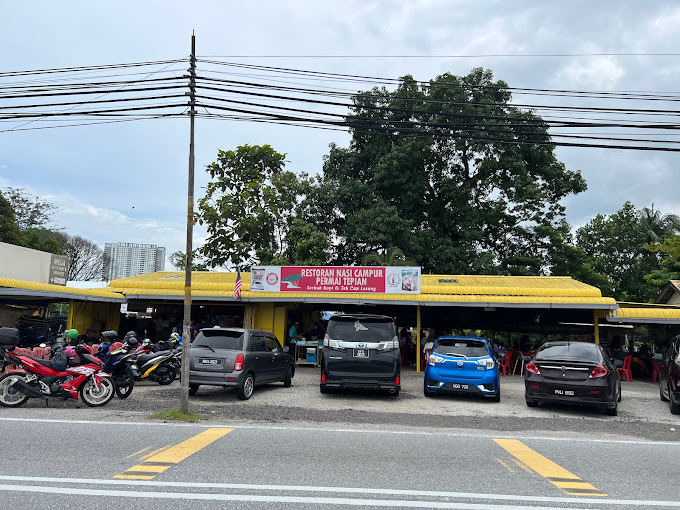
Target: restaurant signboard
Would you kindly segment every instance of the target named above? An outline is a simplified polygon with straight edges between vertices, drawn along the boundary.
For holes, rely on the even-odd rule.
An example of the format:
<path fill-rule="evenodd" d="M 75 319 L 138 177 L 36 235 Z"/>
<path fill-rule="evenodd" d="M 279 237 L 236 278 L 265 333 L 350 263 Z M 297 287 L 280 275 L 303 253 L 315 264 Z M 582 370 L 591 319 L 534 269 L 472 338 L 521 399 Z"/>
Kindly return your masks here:
<path fill-rule="evenodd" d="M 421 271 L 420 267 L 390 266 L 385 267 L 371 266 L 346 266 L 342 267 L 324 266 L 252 266 L 250 291 L 271 292 L 368 293 L 409 294 L 419 294 L 421 290 L 421 284 L 420 279 Z"/>

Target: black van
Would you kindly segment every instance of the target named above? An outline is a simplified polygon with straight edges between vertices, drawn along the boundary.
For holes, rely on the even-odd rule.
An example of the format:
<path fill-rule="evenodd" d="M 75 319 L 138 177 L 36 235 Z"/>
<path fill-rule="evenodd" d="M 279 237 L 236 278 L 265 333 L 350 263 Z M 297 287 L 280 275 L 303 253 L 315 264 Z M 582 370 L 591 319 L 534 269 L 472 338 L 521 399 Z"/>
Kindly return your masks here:
<path fill-rule="evenodd" d="M 358 388 L 387 390 L 393 395 L 398 395 L 400 391 L 400 352 L 395 323 L 391 317 L 376 315 L 352 314 L 354 315 L 335 315 L 330 318 L 324 340 L 322 353 L 320 391 L 325 394 L 331 389 Z"/>

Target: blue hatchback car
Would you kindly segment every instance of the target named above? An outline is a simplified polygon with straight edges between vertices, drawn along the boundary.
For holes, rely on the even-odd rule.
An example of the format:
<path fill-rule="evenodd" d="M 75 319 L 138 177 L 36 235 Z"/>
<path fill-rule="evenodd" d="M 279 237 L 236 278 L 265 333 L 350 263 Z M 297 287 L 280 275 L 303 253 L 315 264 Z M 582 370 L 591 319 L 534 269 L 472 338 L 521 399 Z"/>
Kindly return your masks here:
<path fill-rule="evenodd" d="M 500 381 L 499 370 L 488 339 L 475 337 L 441 336 L 435 342 L 427 363 L 424 375 L 424 395 L 430 397 L 440 393 L 464 393 L 480 395 L 495 402 L 500 401 Z"/>

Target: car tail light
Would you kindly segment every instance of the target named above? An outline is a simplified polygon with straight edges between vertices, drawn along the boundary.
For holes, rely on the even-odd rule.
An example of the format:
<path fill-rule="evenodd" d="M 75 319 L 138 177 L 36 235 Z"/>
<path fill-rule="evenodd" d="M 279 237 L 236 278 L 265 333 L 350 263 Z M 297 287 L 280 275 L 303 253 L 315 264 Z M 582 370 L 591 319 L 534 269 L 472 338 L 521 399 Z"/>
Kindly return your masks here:
<path fill-rule="evenodd" d="M 492 369 L 494 367 L 495 363 L 493 359 L 491 358 L 485 358 L 477 360 L 477 364 L 480 366 L 485 366 L 487 370 L 488 369 Z"/>
<path fill-rule="evenodd" d="M 329 346 L 330 336 L 329 338 L 328 334 L 325 334 L 323 342 L 323 346 L 327 347 Z"/>
<path fill-rule="evenodd" d="M 243 354 L 238 354 L 235 360 L 234 366 L 234 370 L 240 371 L 243 370 L 244 356 Z"/>
<path fill-rule="evenodd" d="M 400 383 L 400 378 L 398 375 L 396 378 L 396 385 L 399 385 Z"/>
<path fill-rule="evenodd" d="M 540 372 L 538 368 L 533 361 L 530 361 L 525 367 L 527 372 L 537 375 L 540 375 Z"/>
<path fill-rule="evenodd" d="M 323 345 L 326 347 L 329 347 L 333 349 L 344 350 L 344 348 L 341 348 L 337 340 L 334 340 L 330 338 L 328 334 L 327 333 L 324 337 Z"/>
<path fill-rule="evenodd" d="M 433 366 L 437 363 L 442 363 L 445 359 L 435 354 L 431 354 L 428 359 L 428 364 L 432 366 Z"/>
<path fill-rule="evenodd" d="M 321 376 L 321 382 L 324 383 L 326 382 L 326 375 L 322 373 Z"/>
<path fill-rule="evenodd" d="M 379 343 L 377 349 L 380 350 L 394 350 L 399 349 L 399 341 L 397 337 L 395 336 L 392 340 Z"/>
<path fill-rule="evenodd" d="M 598 378 L 605 377 L 609 374 L 609 370 L 601 365 L 599 365 L 594 368 L 592 372 L 590 373 L 589 378 Z"/>

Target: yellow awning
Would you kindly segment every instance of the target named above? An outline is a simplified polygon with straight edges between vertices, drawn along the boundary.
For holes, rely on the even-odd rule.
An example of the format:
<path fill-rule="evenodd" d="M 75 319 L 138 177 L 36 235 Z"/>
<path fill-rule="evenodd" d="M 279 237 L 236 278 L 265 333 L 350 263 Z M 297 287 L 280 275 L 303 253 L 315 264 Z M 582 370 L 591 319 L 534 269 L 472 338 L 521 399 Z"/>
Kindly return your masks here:
<path fill-rule="evenodd" d="M 434 306 L 476 306 L 537 307 L 611 309 L 616 307 L 615 299 L 602 297 L 599 289 L 566 277 L 527 277 L 448 275 L 425 275 L 421 276 L 422 294 L 401 294 L 283 292 L 279 293 L 250 292 L 250 273 L 242 273 L 242 302 L 274 301 L 285 302 L 311 302 L 335 304 L 390 304 Z M 184 294 L 184 272 L 158 272 L 133 277 L 115 280 L 110 283 L 109 288 L 126 295 L 129 299 L 181 299 Z M 236 273 L 212 272 L 193 272 L 192 277 L 192 299 L 201 300 L 234 301 L 233 294 Z"/>
<path fill-rule="evenodd" d="M 33 297 L 39 299 L 56 299 L 90 301 L 117 302 L 126 302 L 125 296 L 114 289 L 109 288 L 95 289 L 82 289 L 27 281 L 7 278 L 0 278 L 0 297 L 14 298 L 26 300 Z"/>
<path fill-rule="evenodd" d="M 666 324 L 680 324 L 680 309 L 676 308 L 646 307 L 626 307 L 617 309 L 612 317 L 607 318 L 608 322 L 625 323 L 643 323 Z"/>

